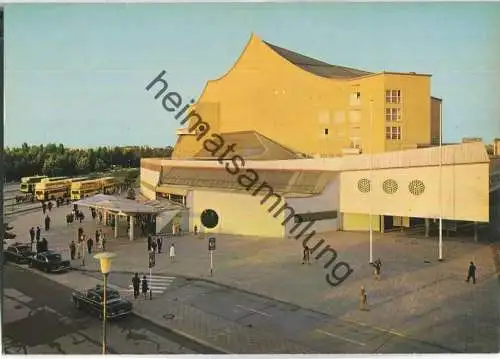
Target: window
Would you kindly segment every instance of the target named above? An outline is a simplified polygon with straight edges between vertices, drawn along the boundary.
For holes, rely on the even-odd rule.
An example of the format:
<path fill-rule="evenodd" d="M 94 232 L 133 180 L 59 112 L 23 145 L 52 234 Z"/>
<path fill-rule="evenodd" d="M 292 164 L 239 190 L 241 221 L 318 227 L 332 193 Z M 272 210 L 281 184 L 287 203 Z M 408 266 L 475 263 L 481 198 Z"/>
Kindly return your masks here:
<path fill-rule="evenodd" d="M 385 95 L 386 99 L 386 103 L 391 104 L 399 104 L 401 101 L 401 91 L 399 90 L 386 90 Z"/>
<path fill-rule="evenodd" d="M 350 104 L 351 106 L 355 106 L 360 105 L 361 99 L 360 101 L 361 95 L 362 94 L 358 91 L 355 91 L 351 93 L 350 98 Z"/>
<path fill-rule="evenodd" d="M 324 130 L 324 134 L 327 135 L 328 135 L 328 128 L 325 128 Z"/>
<path fill-rule="evenodd" d="M 401 119 L 401 109 L 399 108 L 386 108 L 385 111 L 385 117 L 387 122 L 400 121 Z"/>
<path fill-rule="evenodd" d="M 397 126 L 387 126 L 386 129 L 386 139 L 391 140 L 400 140 L 401 138 L 401 127 Z"/>

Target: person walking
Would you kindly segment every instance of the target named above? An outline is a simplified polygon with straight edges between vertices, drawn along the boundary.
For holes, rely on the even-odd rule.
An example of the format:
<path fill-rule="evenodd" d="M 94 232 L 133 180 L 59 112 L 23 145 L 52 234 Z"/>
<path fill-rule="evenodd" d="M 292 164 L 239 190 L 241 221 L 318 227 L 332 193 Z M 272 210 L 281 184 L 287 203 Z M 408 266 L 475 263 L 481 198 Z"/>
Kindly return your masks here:
<path fill-rule="evenodd" d="M 51 211 L 51 210 L 53 207 L 53 205 L 51 201 L 49 201 L 48 204 L 48 209 L 50 213 Z"/>
<path fill-rule="evenodd" d="M 101 241 L 102 251 L 106 251 L 106 244 L 107 240 L 105 236 L 103 234 Z"/>
<path fill-rule="evenodd" d="M 147 297 L 147 293 L 149 289 L 148 284 L 148 282 L 145 275 L 144 274 L 142 281 L 142 293 L 143 293 L 145 300 Z"/>
<path fill-rule="evenodd" d="M 468 284 L 470 280 L 472 277 L 473 283 L 474 284 L 476 284 L 476 267 L 472 260 L 471 262 L 470 260 L 469 268 L 468 269 L 468 273 L 466 281 Z"/>
<path fill-rule="evenodd" d="M 30 240 L 32 245 L 35 239 L 35 231 L 34 227 L 30 227 L 32 228 L 29 230 Z"/>
<path fill-rule="evenodd" d="M 51 221 L 50 217 L 47 215 L 46 214 L 45 221 L 45 231 L 49 231 L 50 227 L 50 223 Z"/>
<path fill-rule="evenodd" d="M 364 286 L 361 286 L 360 295 L 360 310 L 364 310 L 364 311 L 368 310 L 367 305 L 368 307 L 367 298 L 367 294 L 365 289 Z"/>
<path fill-rule="evenodd" d="M 373 264 L 372 264 L 374 268 L 374 272 L 375 278 L 376 280 L 380 280 L 381 269 L 382 263 L 379 257 Z"/>
<path fill-rule="evenodd" d="M 87 247 L 89 256 L 91 253 L 92 255 L 93 244 L 94 244 L 92 239 L 90 236 L 87 241 Z"/>
<path fill-rule="evenodd" d="M 153 252 L 157 253 L 156 252 L 157 248 L 157 242 L 156 240 L 152 240 L 152 248 Z"/>
<path fill-rule="evenodd" d="M 75 260 L 76 252 L 76 245 L 74 241 L 75 240 L 72 240 L 69 247 L 70 247 L 70 256 L 71 260 Z"/>
<path fill-rule="evenodd" d="M 163 239 L 160 235 L 157 239 L 157 241 L 158 253 L 160 254 L 162 249 L 163 241 Z"/>
<path fill-rule="evenodd" d="M 170 250 L 169 255 L 172 263 L 173 261 L 174 263 L 175 257 L 175 248 L 173 242 L 170 247 Z"/>
<path fill-rule="evenodd" d="M 140 287 L 141 281 L 137 272 L 136 272 L 132 279 L 132 282 L 134 294 L 134 300 L 135 298 L 136 300 L 140 293 Z"/>
<path fill-rule="evenodd" d="M 42 210 L 43 214 L 46 214 L 47 206 L 44 201 L 43 203 L 42 201 Z"/>
<path fill-rule="evenodd" d="M 303 259 L 302 264 L 308 263 L 306 264 L 311 264 L 310 261 L 310 250 L 308 246 L 307 245 L 304 247 L 303 254 Z"/>
<path fill-rule="evenodd" d="M 196 224 L 194 227 L 194 235 L 196 236 L 198 233 L 198 228 Z"/>
<path fill-rule="evenodd" d="M 36 234 L 36 240 L 37 242 L 40 241 L 41 231 L 40 227 L 38 226 L 37 225 Z"/>
<path fill-rule="evenodd" d="M 152 239 L 151 235 L 148 235 L 147 242 L 147 248 L 148 252 L 150 252 L 152 248 Z"/>
<path fill-rule="evenodd" d="M 99 230 L 96 230 L 95 233 L 96 247 L 99 248 L 100 238 L 100 234 Z"/>

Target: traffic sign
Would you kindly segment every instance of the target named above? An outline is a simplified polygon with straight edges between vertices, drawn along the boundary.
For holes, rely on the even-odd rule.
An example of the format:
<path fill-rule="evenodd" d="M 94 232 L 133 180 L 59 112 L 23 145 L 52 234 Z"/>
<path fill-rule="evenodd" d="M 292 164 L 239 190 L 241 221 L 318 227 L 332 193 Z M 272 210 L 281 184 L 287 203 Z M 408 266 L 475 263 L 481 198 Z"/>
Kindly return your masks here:
<path fill-rule="evenodd" d="M 214 251 L 216 248 L 216 238 L 214 237 L 209 237 L 208 242 L 208 250 L 210 251 Z"/>
<path fill-rule="evenodd" d="M 155 267 L 155 253 L 154 251 L 150 251 L 149 254 L 149 268 L 151 268 Z"/>
<path fill-rule="evenodd" d="M 202 212 L 201 217 L 201 223 L 207 228 L 213 228 L 217 226 L 219 219 L 217 212 L 211 209 L 207 209 Z"/>

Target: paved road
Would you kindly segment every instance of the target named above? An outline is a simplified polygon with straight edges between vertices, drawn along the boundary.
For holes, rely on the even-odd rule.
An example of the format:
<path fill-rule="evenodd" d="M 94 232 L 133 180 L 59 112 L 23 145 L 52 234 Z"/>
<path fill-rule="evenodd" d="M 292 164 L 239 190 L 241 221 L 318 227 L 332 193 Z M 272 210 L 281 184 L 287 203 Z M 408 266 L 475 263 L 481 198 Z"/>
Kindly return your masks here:
<path fill-rule="evenodd" d="M 9 354 L 100 354 L 102 326 L 100 321 L 74 309 L 70 300 L 70 289 L 20 267 L 7 265 L 4 268 L 4 295 L 2 299 L 3 307 L 3 352 Z M 109 328 L 109 352 L 116 354 L 217 354 L 214 350 L 207 348 L 135 316 L 111 324 Z"/>
<path fill-rule="evenodd" d="M 235 323 L 269 332 L 310 348 L 319 353 L 436 353 L 453 352 L 450 349 L 402 336 L 400 334 L 337 319 L 325 314 L 301 308 L 274 300 L 201 281 L 192 281 L 177 277 L 172 279 L 171 283 L 160 295 L 156 295 L 151 305 L 158 306 L 160 302 L 165 301 L 164 307 L 168 307 L 168 301 L 179 301 L 211 314 L 218 316 Z M 120 273 L 111 273 L 109 279 L 110 283 L 126 289 L 131 280 L 131 275 Z M 101 274 L 88 272 L 87 275 L 98 278 Z"/>

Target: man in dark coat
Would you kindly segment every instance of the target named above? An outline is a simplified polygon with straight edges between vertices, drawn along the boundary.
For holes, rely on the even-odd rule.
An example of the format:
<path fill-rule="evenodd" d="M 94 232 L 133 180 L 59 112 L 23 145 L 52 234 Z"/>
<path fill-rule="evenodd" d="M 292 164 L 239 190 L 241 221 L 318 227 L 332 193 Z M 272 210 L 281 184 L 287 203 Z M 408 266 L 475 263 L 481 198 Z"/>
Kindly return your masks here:
<path fill-rule="evenodd" d="M 53 205 L 51 201 L 49 201 L 48 204 L 48 209 L 50 213 L 51 211 L 51 210 L 53 207 Z"/>
<path fill-rule="evenodd" d="M 43 201 L 42 206 L 42 211 L 44 215 L 46 212 L 47 206 Z"/>
<path fill-rule="evenodd" d="M 145 275 L 144 274 L 142 281 L 142 293 L 143 293 L 145 300 L 147 297 L 147 293 L 149 289 L 148 284 L 148 282 Z"/>
<path fill-rule="evenodd" d="M 43 238 L 41 242 L 41 251 L 43 251 L 41 252 L 48 251 L 48 240 L 47 242 L 46 238 Z"/>
<path fill-rule="evenodd" d="M 140 287 L 141 281 L 137 272 L 135 275 L 132 279 L 132 283 L 134 292 L 134 300 L 135 298 L 136 300 L 140 293 Z"/>
<path fill-rule="evenodd" d="M 476 271 L 476 267 L 472 261 L 470 261 L 470 264 L 468 270 L 468 275 L 466 281 L 468 284 L 471 278 L 472 278 L 473 282 L 473 284 L 476 284 L 476 274 L 475 276 Z"/>
<path fill-rule="evenodd" d="M 76 250 L 76 245 L 73 239 L 70 244 L 70 248 L 71 260 L 75 260 Z"/>
<path fill-rule="evenodd" d="M 37 225 L 36 234 L 36 240 L 37 242 L 40 241 L 41 231 L 40 227 L 38 226 Z"/>
<path fill-rule="evenodd" d="M 87 241 L 88 254 L 91 254 L 92 252 L 93 245 L 93 241 L 91 237 L 89 237 Z"/>
<path fill-rule="evenodd" d="M 33 243 L 35 239 L 35 232 L 34 227 L 31 227 L 30 231 L 29 231 L 31 243 Z"/>
<path fill-rule="evenodd" d="M 147 246 L 148 252 L 150 252 L 152 247 L 152 239 L 151 235 L 148 235 L 147 242 Z"/>
<path fill-rule="evenodd" d="M 45 218 L 45 230 L 48 231 L 49 231 L 50 227 L 50 224 L 51 220 L 49 216 L 47 215 Z"/>
<path fill-rule="evenodd" d="M 158 253 L 161 253 L 163 243 L 163 239 L 160 235 L 157 239 Z"/>

